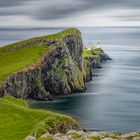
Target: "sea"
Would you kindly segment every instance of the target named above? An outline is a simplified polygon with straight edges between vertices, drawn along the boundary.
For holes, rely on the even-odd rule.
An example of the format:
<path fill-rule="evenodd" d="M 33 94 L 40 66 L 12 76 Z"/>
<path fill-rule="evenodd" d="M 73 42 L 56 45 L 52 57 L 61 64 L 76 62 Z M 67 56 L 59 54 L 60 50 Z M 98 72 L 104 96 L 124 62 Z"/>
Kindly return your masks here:
<path fill-rule="evenodd" d="M 102 69 L 97 69 L 93 70 L 94 77 L 92 81 L 86 84 L 87 89 L 85 93 L 79 93 L 66 96 L 57 97 L 54 101 L 35 101 L 29 104 L 34 108 L 38 108 L 50 110 L 69 115 L 75 118 L 81 125 L 84 129 L 91 130 L 113 132 L 119 132 L 123 133 L 127 132 L 140 131 L 140 27 L 79 27 L 82 34 L 83 42 L 84 47 L 89 45 L 96 44 L 100 41 L 100 45 L 105 52 L 112 58 L 112 60 L 102 64 Z M 10 29 L 6 28 L 0 29 L 0 46 L 2 46 L 22 40 L 37 36 L 56 33 L 65 29 L 61 27 L 62 28 L 32 28 L 24 29 L 26 28 L 16 29 Z"/>

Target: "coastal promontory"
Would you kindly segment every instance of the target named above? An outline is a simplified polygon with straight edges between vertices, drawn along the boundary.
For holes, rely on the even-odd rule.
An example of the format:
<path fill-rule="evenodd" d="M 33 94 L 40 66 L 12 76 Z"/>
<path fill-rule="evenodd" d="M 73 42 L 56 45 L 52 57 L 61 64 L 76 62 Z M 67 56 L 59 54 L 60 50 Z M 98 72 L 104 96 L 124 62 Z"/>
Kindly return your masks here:
<path fill-rule="evenodd" d="M 109 58 L 107 56 L 105 59 L 103 50 L 98 48 L 93 48 L 90 52 L 85 48 L 83 51 L 83 46 L 81 34 L 78 29 L 72 28 L 73 29 L 68 29 L 59 33 L 51 35 L 44 36 L 33 38 L 5 46 L 0 48 L 0 63 L 1 67 L 0 74 L 0 95 L 3 96 L 10 95 L 19 98 L 25 99 L 30 98 L 38 100 L 51 100 L 54 96 L 71 94 L 72 93 L 84 92 L 86 88 L 85 87 L 85 82 L 92 80 L 92 67 L 100 67 L 100 63 L 103 59 L 105 60 Z"/>
<path fill-rule="evenodd" d="M 46 110 L 36 109 L 32 109 L 25 100 L 27 99 L 42 100 L 53 100 L 55 96 L 66 95 L 74 93 L 84 93 L 86 89 L 86 82 L 92 81 L 93 73 L 92 69 L 101 67 L 101 63 L 106 60 L 110 59 L 104 52 L 101 48 L 93 47 L 84 48 L 83 46 L 81 34 L 78 29 L 72 28 L 61 32 L 56 34 L 38 37 L 29 39 L 5 46 L 0 48 L 0 111 L 0 140 L 20 140 L 24 139 L 29 140 L 51 140 L 57 138 L 61 140 L 64 138 L 71 137 L 71 139 L 86 136 L 79 124 L 76 120 L 71 117 Z"/>

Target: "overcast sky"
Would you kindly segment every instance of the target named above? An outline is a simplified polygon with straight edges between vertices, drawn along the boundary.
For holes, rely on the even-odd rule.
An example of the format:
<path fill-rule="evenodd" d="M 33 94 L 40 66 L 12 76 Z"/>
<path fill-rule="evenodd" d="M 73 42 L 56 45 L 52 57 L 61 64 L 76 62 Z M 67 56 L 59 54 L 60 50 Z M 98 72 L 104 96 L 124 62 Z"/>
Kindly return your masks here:
<path fill-rule="evenodd" d="M 70 26 L 140 26 L 140 0 L 0 0 L 0 27 L 45 27 Z"/>

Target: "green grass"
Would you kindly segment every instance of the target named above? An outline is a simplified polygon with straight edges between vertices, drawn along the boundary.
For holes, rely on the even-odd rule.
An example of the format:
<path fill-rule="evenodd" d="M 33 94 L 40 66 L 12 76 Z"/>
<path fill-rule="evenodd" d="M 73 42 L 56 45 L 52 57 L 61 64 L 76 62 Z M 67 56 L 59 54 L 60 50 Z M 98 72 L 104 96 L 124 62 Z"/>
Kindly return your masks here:
<path fill-rule="evenodd" d="M 43 36 L 39 37 L 37 37 L 22 41 L 12 44 L 2 47 L 0 47 L 0 86 L 6 78 L 10 75 L 28 66 L 31 64 L 36 63 L 42 55 L 42 53 L 47 52 L 47 51 L 49 47 L 43 47 L 43 45 L 39 43 L 39 40 L 44 39 L 52 40 L 59 39 L 63 44 L 63 42 L 60 38 L 67 35 L 72 35 L 76 34 L 77 36 L 78 37 L 80 33 L 79 30 L 78 30 L 74 28 L 70 28 L 72 29 L 68 29 L 56 34 Z M 8 49 L 14 48 L 17 46 L 25 46 L 20 48 L 21 49 L 10 50 Z M 35 43 L 36 42 L 38 43 Z"/>
<path fill-rule="evenodd" d="M 82 56 L 85 57 L 94 57 L 100 55 L 102 51 L 101 48 L 96 48 L 89 50 L 86 48 L 85 49 L 84 47 Z"/>
<path fill-rule="evenodd" d="M 25 101 L 21 99 L 17 99 L 13 97 L 8 96 L 6 97 L 0 98 L 0 140 L 22 140 L 28 135 L 35 135 L 33 136 L 39 137 L 43 134 L 47 132 L 49 130 L 55 130 L 57 126 L 57 124 L 64 122 L 70 123 L 66 125 L 68 126 L 67 127 L 71 126 L 77 123 L 70 117 L 69 117 L 48 111 L 41 110 L 35 109 L 31 109 Z"/>
<path fill-rule="evenodd" d="M 18 49 L 14 51 L 12 51 L 4 52 L 0 53 L 0 84 L 11 74 L 24 68 L 30 65 L 31 64 L 36 63 L 43 54 L 45 52 L 49 50 L 49 48 L 48 47 L 44 48 L 46 47 L 32 47 L 28 48 L 24 48 Z"/>
<path fill-rule="evenodd" d="M 102 140 L 98 137 L 96 136 L 92 136 L 88 139 L 93 140 Z"/>
<path fill-rule="evenodd" d="M 64 36 L 74 35 L 72 34 L 79 35 L 76 37 L 79 37 L 80 33 L 81 32 L 77 29 L 75 28 L 72 28 L 65 30 L 59 33 L 54 34 L 45 36 L 41 36 L 48 39 L 58 39 Z"/>
<path fill-rule="evenodd" d="M 28 45 L 28 42 L 31 47 L 32 45 L 31 41 L 32 42 L 36 40 L 45 39 L 51 40 L 60 39 L 61 39 L 61 37 L 73 35 L 75 34 L 77 37 L 80 37 L 80 33 L 81 34 L 79 30 L 75 28 L 69 28 L 71 29 L 67 29 L 61 32 L 54 34 L 41 36 L 32 38 L 18 42 L 14 43 L 15 44 L 10 44 L 6 46 L 0 48 L 0 52 L 6 51 L 7 50 L 16 46 L 20 46 L 22 44 L 26 44 L 27 43 Z"/>
<path fill-rule="evenodd" d="M 83 57 L 93 57 L 93 54 L 91 53 L 92 52 L 87 49 L 85 47 L 83 50 Z"/>

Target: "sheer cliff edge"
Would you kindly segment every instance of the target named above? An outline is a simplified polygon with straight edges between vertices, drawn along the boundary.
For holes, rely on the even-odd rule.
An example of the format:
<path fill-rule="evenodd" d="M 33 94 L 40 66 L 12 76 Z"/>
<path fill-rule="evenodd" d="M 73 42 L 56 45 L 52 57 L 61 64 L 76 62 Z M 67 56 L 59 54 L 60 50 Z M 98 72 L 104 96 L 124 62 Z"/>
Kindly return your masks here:
<path fill-rule="evenodd" d="M 10 95 L 16 97 L 25 99 L 30 98 L 38 100 L 52 100 L 53 97 L 57 95 L 64 95 L 74 93 L 84 92 L 86 88 L 85 86 L 85 82 L 92 80 L 92 68 L 99 67 L 101 61 L 110 59 L 103 51 L 102 49 L 93 48 L 90 50 L 83 49 L 83 45 L 80 31 L 78 29 L 72 28 L 56 34 L 39 37 L 34 38 L 15 43 L 10 45 L 6 46 L 0 48 L 0 95 L 3 96 Z"/>

